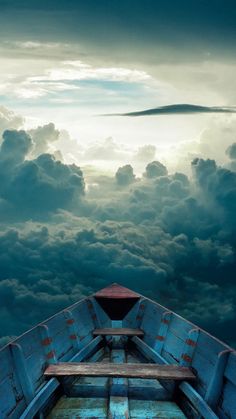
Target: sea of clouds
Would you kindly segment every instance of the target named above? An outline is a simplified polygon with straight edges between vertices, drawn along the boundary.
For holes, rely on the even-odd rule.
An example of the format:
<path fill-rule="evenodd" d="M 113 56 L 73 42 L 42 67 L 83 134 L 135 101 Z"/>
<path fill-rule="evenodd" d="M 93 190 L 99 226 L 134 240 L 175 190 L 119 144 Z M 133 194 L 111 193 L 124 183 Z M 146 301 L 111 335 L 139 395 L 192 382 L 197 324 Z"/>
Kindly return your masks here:
<path fill-rule="evenodd" d="M 236 312 L 236 144 L 233 140 L 235 120 L 225 132 L 226 143 L 222 137 L 221 146 L 224 150 L 224 165 L 202 155 L 202 149 L 194 152 L 188 162 L 189 171 L 170 171 L 155 155 L 155 147 L 148 145 L 137 151 L 134 160 L 142 160 L 142 151 L 148 161 L 141 175 L 137 175 L 132 164 L 118 165 L 113 174 L 103 174 L 94 169 L 89 175 L 75 163 L 66 163 L 61 150 L 50 153 L 50 147 L 60 142 L 60 133 L 52 123 L 27 131 L 22 129 L 23 119 L 5 108 L 0 108 L 0 130 L 2 135 L 0 153 L 0 320 L 1 344 L 82 297 L 113 282 L 118 282 L 160 302 L 232 345 L 236 344 L 235 328 Z M 204 152 L 209 151 L 210 141 Z M 225 136 L 222 126 L 220 134 Z M 182 154 L 186 166 L 186 155 Z"/>

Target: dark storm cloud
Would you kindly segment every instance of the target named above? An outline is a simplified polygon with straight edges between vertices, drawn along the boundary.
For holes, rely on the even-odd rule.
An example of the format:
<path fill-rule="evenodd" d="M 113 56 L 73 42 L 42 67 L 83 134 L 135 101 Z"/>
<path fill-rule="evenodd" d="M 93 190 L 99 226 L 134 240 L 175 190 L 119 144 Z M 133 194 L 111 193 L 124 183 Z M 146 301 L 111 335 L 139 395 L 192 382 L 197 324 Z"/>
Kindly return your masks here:
<path fill-rule="evenodd" d="M 188 114 L 211 113 L 236 113 L 236 107 L 216 107 L 218 106 L 210 107 L 197 105 L 185 104 L 175 104 L 173 105 L 169 105 L 141 111 L 130 112 L 126 113 L 114 114 L 108 114 L 103 116 L 125 116 L 136 117 L 140 116 L 161 115 L 167 115 L 184 114 Z"/>
<path fill-rule="evenodd" d="M 1 188 L 0 195 L 1 214 L 5 219 L 0 231 L 0 327 L 2 336 L 16 335 L 64 307 L 95 290 L 115 281 L 125 285 L 161 302 L 228 342 L 236 342 L 233 324 L 236 319 L 236 289 L 235 280 L 236 258 L 236 225 L 235 221 L 236 201 L 236 172 L 218 166 L 214 160 L 195 158 L 192 163 L 193 177 L 189 178 L 183 173 L 168 174 L 167 168 L 159 161 L 149 163 L 142 178 L 136 178 L 131 165 L 120 167 L 114 177 L 98 177 L 93 185 L 85 193 L 83 175 L 78 167 L 60 163 L 47 153 L 29 161 L 25 160 L 35 143 L 25 131 L 6 131 L 0 154 Z"/>

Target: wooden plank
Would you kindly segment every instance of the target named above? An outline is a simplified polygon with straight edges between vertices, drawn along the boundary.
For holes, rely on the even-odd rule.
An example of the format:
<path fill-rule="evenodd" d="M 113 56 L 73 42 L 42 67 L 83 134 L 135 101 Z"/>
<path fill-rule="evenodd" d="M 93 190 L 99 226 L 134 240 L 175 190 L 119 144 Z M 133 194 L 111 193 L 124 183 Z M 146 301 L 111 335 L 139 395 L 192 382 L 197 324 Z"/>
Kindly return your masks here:
<path fill-rule="evenodd" d="M 145 311 L 146 305 L 145 299 L 140 299 L 139 302 L 138 312 L 136 316 L 136 327 L 140 328 L 142 323 Z"/>
<path fill-rule="evenodd" d="M 145 311 L 142 323 L 142 329 L 146 331 L 145 332 L 144 340 L 148 345 L 153 347 L 155 345 L 156 341 L 156 337 L 158 333 L 159 327 L 160 329 L 161 319 L 162 315 L 165 310 L 157 305 L 147 300 L 145 304 Z"/>
<path fill-rule="evenodd" d="M 69 333 L 69 338 L 73 347 L 75 351 L 78 351 L 79 349 L 79 339 L 75 326 L 75 320 L 71 311 L 69 310 L 64 310 L 64 314 L 66 319 L 66 323 Z"/>
<path fill-rule="evenodd" d="M 152 348 L 146 343 L 144 341 L 137 337 L 133 337 L 132 340 L 132 342 L 136 345 L 138 349 L 144 356 L 153 361 L 159 364 L 163 364 L 168 365 L 168 362 L 159 354 Z"/>
<path fill-rule="evenodd" d="M 180 384 L 179 388 L 193 405 L 196 410 L 206 419 L 216 419 L 217 417 L 210 407 L 197 391 L 188 383 L 184 381 Z M 142 353 L 150 359 L 156 362 L 167 365 L 169 363 L 165 359 L 158 354 L 151 348 L 147 344 L 137 337 L 133 337 L 132 340 L 140 351 Z"/>
<path fill-rule="evenodd" d="M 58 380 L 56 378 L 52 378 L 49 382 L 44 385 L 43 387 L 30 403 L 21 416 L 21 419 L 32 419 L 40 410 L 46 401 L 54 392 L 58 388 L 59 384 Z M 102 340 L 101 336 L 94 339 L 76 354 L 71 358 L 71 362 L 77 361 L 81 361 L 89 356 L 100 344 Z"/>
<path fill-rule="evenodd" d="M 224 374 L 225 377 L 229 380 L 236 386 L 236 351 L 233 351 L 229 356 L 228 362 L 225 369 Z"/>
<path fill-rule="evenodd" d="M 193 329 L 188 332 L 188 336 L 186 340 L 185 341 L 183 352 L 181 355 L 180 364 L 180 365 L 185 366 L 189 366 L 192 364 L 194 352 L 197 345 L 197 342 L 199 334 L 199 329 L 195 328 L 196 329 Z"/>
<path fill-rule="evenodd" d="M 102 341 L 102 338 L 99 336 L 92 340 L 76 354 L 73 357 L 70 361 L 71 362 L 79 362 L 93 354 L 93 352 L 97 350 Z"/>
<path fill-rule="evenodd" d="M 31 419 L 37 414 L 48 399 L 56 390 L 59 386 L 60 384 L 58 380 L 54 378 L 50 380 L 49 380 L 39 392 L 27 407 L 20 417 L 20 419 Z"/>
<path fill-rule="evenodd" d="M 125 317 L 124 316 L 123 323 L 123 327 L 136 328 L 141 328 L 141 326 L 143 319 L 144 314 L 146 306 L 146 301 L 143 297 L 142 299 L 138 300 Z"/>
<path fill-rule="evenodd" d="M 52 364 L 57 362 L 57 357 L 54 349 L 52 337 L 50 335 L 48 326 L 44 324 L 41 324 L 37 327 L 39 328 L 42 340 L 41 343 L 44 349 L 44 350 L 46 361 L 48 364 Z"/>
<path fill-rule="evenodd" d="M 180 384 L 179 389 L 185 394 L 188 399 L 193 405 L 201 415 L 204 419 L 218 419 L 218 417 L 199 394 L 189 383 L 185 382 L 184 382 Z"/>
<path fill-rule="evenodd" d="M 123 397 L 127 397 L 128 389 L 128 380 L 125 378 L 117 378 L 117 377 L 110 380 L 110 395 L 112 396 Z M 114 364 L 118 364 L 123 365 L 126 361 L 125 351 L 122 349 L 112 349 L 111 354 L 111 362 Z"/>
<path fill-rule="evenodd" d="M 128 382 L 127 378 L 116 378 L 118 377 L 110 379 L 110 397 L 109 402 L 108 415 L 109 419 L 129 418 L 129 404 L 127 394 L 128 396 Z M 126 361 L 126 357 L 124 349 L 113 349 L 111 353 L 111 360 L 114 364 L 119 365 L 123 365 Z"/>
<path fill-rule="evenodd" d="M 97 298 L 119 299 L 128 299 L 126 298 L 132 299 L 136 299 L 140 297 L 140 294 L 138 294 L 133 291 L 118 284 L 114 283 L 108 286 L 109 287 L 104 288 L 96 293 L 95 296 Z"/>
<path fill-rule="evenodd" d="M 101 329 L 96 329 L 93 331 L 93 335 L 96 336 L 109 336 L 107 335 L 114 336 L 144 336 L 144 332 L 140 329 L 124 328 L 105 328 Z"/>
<path fill-rule="evenodd" d="M 149 378 L 162 379 L 185 380 L 195 380 L 195 375 L 189 368 L 173 365 L 141 364 L 123 364 L 115 365 L 111 363 L 101 364 L 103 363 L 59 363 L 57 364 L 51 364 L 45 371 L 44 375 L 48 377 L 57 376 L 98 376 L 133 378 Z"/>
<path fill-rule="evenodd" d="M 9 345 L 11 350 L 14 364 L 15 370 L 23 392 L 27 404 L 31 402 L 31 401 L 34 397 L 34 389 L 29 375 L 27 370 L 26 363 L 23 353 L 22 348 L 19 344 L 15 343 L 12 343 Z"/>
<path fill-rule="evenodd" d="M 100 319 L 97 314 L 96 311 L 94 304 L 94 300 L 93 298 L 89 298 L 86 300 L 88 309 L 94 325 L 96 328 L 101 327 L 100 320 Z"/>
<path fill-rule="evenodd" d="M 156 337 L 156 341 L 154 345 L 154 350 L 161 354 L 162 353 L 162 349 L 165 341 L 169 326 L 171 318 L 172 313 L 169 311 L 167 311 L 163 313 L 161 318 L 161 322 L 160 326 L 159 331 Z"/>
<path fill-rule="evenodd" d="M 235 385 L 229 381 L 227 381 L 223 389 L 222 397 L 220 405 L 221 411 L 223 414 L 219 417 L 222 417 L 234 419 L 236 418 L 236 401 L 235 397 L 236 391 Z"/>
<path fill-rule="evenodd" d="M 129 404 L 130 406 L 130 419 L 157 419 L 155 418 L 162 419 L 186 419 L 186 417 L 179 407 L 174 402 L 162 401 L 156 401 L 148 400 L 150 401 L 138 400 L 130 400 Z"/>
<path fill-rule="evenodd" d="M 219 353 L 217 362 L 216 362 L 213 375 L 206 393 L 205 399 L 208 404 L 214 409 L 217 405 L 221 394 L 222 393 L 224 373 L 225 369 L 228 359 L 229 355 L 233 350 L 226 350 Z"/>
<path fill-rule="evenodd" d="M 126 397 L 111 396 L 110 399 L 109 403 L 108 416 L 109 419 L 125 419 L 130 417 L 129 414 L 129 407 L 128 398 Z"/>
<path fill-rule="evenodd" d="M 93 418 L 100 419 L 107 419 L 107 400 L 104 398 L 68 398 L 62 397 L 53 409 L 47 419 L 95 419 Z"/>
<path fill-rule="evenodd" d="M 145 400 L 157 400 L 161 401 L 168 400 L 168 401 L 172 400 L 171 393 L 164 388 L 158 380 L 154 379 L 143 379 L 133 378 L 128 380 L 128 399 Z M 127 356 L 127 363 L 134 363 L 138 364 L 143 361 L 133 353 L 132 354 L 128 353 Z"/>

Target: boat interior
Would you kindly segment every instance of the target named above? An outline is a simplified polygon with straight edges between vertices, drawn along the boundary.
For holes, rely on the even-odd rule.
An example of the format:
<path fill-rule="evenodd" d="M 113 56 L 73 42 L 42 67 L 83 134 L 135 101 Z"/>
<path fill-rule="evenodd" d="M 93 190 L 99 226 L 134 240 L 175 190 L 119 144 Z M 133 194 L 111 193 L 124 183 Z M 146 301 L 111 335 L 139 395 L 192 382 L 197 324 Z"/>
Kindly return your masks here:
<path fill-rule="evenodd" d="M 0 418 L 46 418 L 50 419 L 135 418 L 145 419 L 158 418 L 180 419 L 187 418 L 236 418 L 236 354 L 234 350 L 186 320 L 157 303 L 119 285 L 114 284 L 75 304 L 35 327 L 0 350 Z"/>

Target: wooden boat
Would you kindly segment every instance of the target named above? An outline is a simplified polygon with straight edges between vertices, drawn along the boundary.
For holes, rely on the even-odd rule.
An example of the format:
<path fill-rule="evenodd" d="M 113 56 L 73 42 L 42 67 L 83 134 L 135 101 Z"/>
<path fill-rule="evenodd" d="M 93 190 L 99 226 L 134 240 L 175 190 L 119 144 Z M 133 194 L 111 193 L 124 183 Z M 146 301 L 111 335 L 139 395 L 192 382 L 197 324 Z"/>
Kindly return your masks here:
<path fill-rule="evenodd" d="M 64 419 L 87 418 L 130 418 L 134 419 L 169 418 L 173 419 L 194 418 L 236 418 L 236 352 L 226 345 L 191 323 L 153 301 L 117 284 L 112 285 L 82 300 L 35 327 L 6 346 L 0 352 L 0 418 L 35 418 Z"/>

